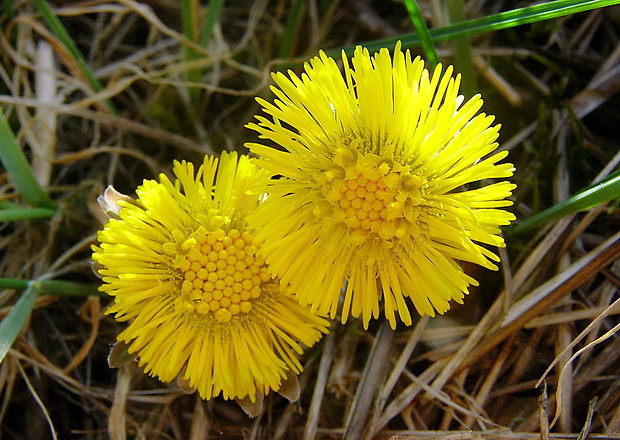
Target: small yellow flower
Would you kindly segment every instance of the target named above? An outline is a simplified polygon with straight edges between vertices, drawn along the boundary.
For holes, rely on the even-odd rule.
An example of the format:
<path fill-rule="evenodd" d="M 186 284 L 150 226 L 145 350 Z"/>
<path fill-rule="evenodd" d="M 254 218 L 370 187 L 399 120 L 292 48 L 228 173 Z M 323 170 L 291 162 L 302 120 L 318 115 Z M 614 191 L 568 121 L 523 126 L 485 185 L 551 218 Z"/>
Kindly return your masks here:
<path fill-rule="evenodd" d="M 469 285 L 477 285 L 476 281 L 464 273 L 457 260 L 472 262 L 491 269 L 498 269 L 493 262 L 500 259 L 484 245 L 505 246 L 498 226 L 508 224 L 516 217 L 502 209 L 512 203 L 507 200 L 515 186 L 507 181 L 487 185 L 486 179 L 511 177 L 515 168 L 510 164 L 498 164 L 508 152 L 496 152 L 499 125 L 492 126 L 494 117 L 479 113 L 483 101 L 478 95 L 464 103 L 458 92 L 460 77 L 453 78 L 451 66 L 443 74 L 440 65 L 431 76 L 420 57 L 412 60 L 409 52 L 403 53 L 398 43 L 392 58 L 386 48 L 371 58 L 367 50 L 357 47 L 351 66 L 343 53 L 344 76 L 334 60 L 322 53 L 307 64 L 301 78 L 291 72 L 274 74 L 276 102 L 259 101 L 268 117 L 257 116 L 258 122 L 247 125 L 281 148 L 252 143 L 247 146 L 260 157 L 255 163 L 281 177 L 270 182 L 264 189 L 270 196 L 248 219 L 259 231 L 256 236 L 265 242 L 263 251 L 272 271 L 295 290 L 301 305 L 311 304 L 314 310 L 335 317 L 341 306 L 342 321 L 362 315 L 364 325 L 379 316 L 380 302 L 392 327 L 396 325 L 395 312 L 408 326 L 412 321 L 405 297 L 409 299 L 422 316 L 448 311 L 450 299 L 461 303 Z"/>
<path fill-rule="evenodd" d="M 248 193 L 252 187 L 270 176 L 249 162 L 248 157 L 224 153 L 219 161 L 207 156 L 195 176 L 192 163 L 174 162 L 174 172 L 177 180 L 173 182 L 162 174 L 159 181 L 147 180 L 137 189 L 138 199 L 134 201 L 109 191 L 102 200 L 107 211 L 113 216 L 98 235 L 100 246 L 93 246 L 93 258 L 104 281 L 101 290 L 113 296 L 116 303 L 107 311 L 119 321 L 130 322 L 117 339 L 128 344 L 130 353 L 136 353 L 139 363 L 147 373 L 167 382 L 181 374 L 181 380 L 207 400 L 222 393 L 224 398 L 255 401 L 257 395 L 279 390 L 285 377 L 302 370 L 297 355 L 302 353 L 302 345 L 311 346 L 326 332 L 327 322 L 299 305 L 292 296 L 282 293 L 278 282 L 271 277 L 262 254 L 261 244 L 246 228 L 246 217 L 259 205 L 259 196 Z"/>

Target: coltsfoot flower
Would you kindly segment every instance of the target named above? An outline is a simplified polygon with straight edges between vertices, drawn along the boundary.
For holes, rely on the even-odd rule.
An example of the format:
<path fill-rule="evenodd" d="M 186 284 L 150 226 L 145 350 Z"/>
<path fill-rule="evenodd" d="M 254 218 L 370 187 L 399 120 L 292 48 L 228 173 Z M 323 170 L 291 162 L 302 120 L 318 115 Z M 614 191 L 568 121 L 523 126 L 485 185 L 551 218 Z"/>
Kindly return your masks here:
<path fill-rule="evenodd" d="M 147 373 L 167 382 L 178 377 L 205 400 L 221 394 L 223 398 L 254 401 L 271 390 L 278 391 L 285 379 L 300 372 L 302 368 L 297 357 L 302 351 L 302 345 L 311 346 L 327 331 L 328 322 L 297 303 L 292 296 L 281 292 L 279 281 L 273 279 L 262 255 L 262 244 L 247 230 L 245 218 L 259 205 L 259 196 L 248 192 L 260 179 L 268 179 L 268 174 L 251 163 L 247 157 L 224 153 L 220 160 L 207 156 L 196 174 L 192 163 L 174 162 L 174 183 L 162 174 L 159 181 L 147 180 L 137 189 L 138 198 L 134 201 L 110 190 L 102 200 L 104 208 L 113 217 L 98 234 L 99 246 L 94 246 L 93 258 L 104 281 L 101 290 L 114 297 L 114 304 L 107 312 L 118 320 L 130 323 L 116 338 L 127 345 Z"/>
<path fill-rule="evenodd" d="M 413 59 L 396 44 L 393 58 L 385 48 L 371 58 L 367 50 L 358 46 L 351 61 L 343 54 L 344 76 L 333 59 L 322 53 L 306 64 L 303 75 L 274 73 L 274 103 L 258 99 L 268 117 L 257 116 L 258 122 L 247 125 L 280 148 L 253 143 L 247 145 L 259 158 L 255 163 L 281 178 L 271 180 L 265 189 L 268 199 L 248 218 L 258 238 L 266 243 L 262 250 L 270 269 L 294 290 L 301 305 L 311 304 L 314 310 L 335 317 L 340 309 L 343 321 L 361 315 L 365 326 L 380 314 L 380 302 L 392 327 L 396 325 L 396 313 L 407 326 L 412 323 L 407 297 L 421 316 L 448 311 L 451 299 L 461 303 L 470 286 L 478 283 L 464 272 L 457 261 L 468 261 L 494 270 L 499 259 L 486 245 L 504 246 L 499 226 L 508 224 L 516 217 L 501 208 L 513 204 L 507 199 L 516 185 L 505 181 L 489 184 L 485 180 L 512 176 L 514 165 L 500 162 L 508 152 L 496 152 L 499 125 L 492 125 L 494 118 L 479 112 L 483 102 L 479 95 L 465 102 L 458 92 L 460 76 L 453 77 L 451 66 L 443 72 L 439 65 L 431 76 L 420 57 Z"/>

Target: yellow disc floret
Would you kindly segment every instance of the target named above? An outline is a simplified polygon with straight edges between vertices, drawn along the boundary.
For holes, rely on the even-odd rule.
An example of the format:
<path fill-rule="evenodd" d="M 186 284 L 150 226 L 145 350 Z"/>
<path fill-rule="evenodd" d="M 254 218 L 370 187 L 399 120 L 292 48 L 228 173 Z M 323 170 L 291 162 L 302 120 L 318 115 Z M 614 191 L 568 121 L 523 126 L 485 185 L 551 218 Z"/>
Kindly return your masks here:
<path fill-rule="evenodd" d="M 349 226 L 355 228 L 362 228 L 370 231 L 378 228 L 382 220 L 388 220 L 388 208 L 395 200 L 397 194 L 395 190 L 390 191 L 384 181 L 383 177 L 368 178 L 362 174 L 353 178 L 345 180 L 339 183 L 337 198 L 337 206 L 344 218 L 344 222 Z"/>
<path fill-rule="evenodd" d="M 192 311 L 200 315 L 209 314 L 219 322 L 224 323 L 230 321 L 233 316 L 250 312 L 252 308 L 252 302 L 261 296 L 261 284 L 271 279 L 264 261 L 257 253 L 258 249 L 250 233 L 246 232 L 242 234 L 236 229 L 226 231 L 219 229 L 215 231 L 195 237 L 195 245 L 189 251 L 179 268 L 182 275 L 181 293 L 176 306 L 185 311 Z"/>
<path fill-rule="evenodd" d="M 350 236 L 354 245 L 364 244 L 372 233 L 384 240 L 400 239 L 407 236 L 420 236 L 422 231 L 414 230 L 411 226 L 421 214 L 427 214 L 431 211 L 429 201 L 425 199 L 428 185 L 425 178 L 411 172 L 407 168 L 401 167 L 397 171 L 386 163 L 375 164 L 361 156 L 356 164 L 343 164 L 343 168 L 331 174 L 347 176 L 341 179 L 327 180 L 325 190 L 326 198 L 334 207 L 333 218 L 345 224 L 351 231 Z M 391 246 L 390 241 L 385 244 Z"/>

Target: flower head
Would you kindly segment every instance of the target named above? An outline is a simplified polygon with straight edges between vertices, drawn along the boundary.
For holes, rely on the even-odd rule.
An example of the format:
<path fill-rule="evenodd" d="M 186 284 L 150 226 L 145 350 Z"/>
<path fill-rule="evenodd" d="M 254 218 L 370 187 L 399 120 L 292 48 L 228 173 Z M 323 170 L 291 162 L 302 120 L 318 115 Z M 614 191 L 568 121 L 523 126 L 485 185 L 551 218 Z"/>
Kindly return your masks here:
<path fill-rule="evenodd" d="M 227 399 L 255 399 L 257 395 L 279 390 L 283 380 L 292 373 L 299 373 L 302 368 L 296 356 L 302 352 L 301 344 L 312 346 L 326 330 L 327 322 L 299 305 L 291 296 L 281 292 L 279 283 L 270 276 L 261 249 L 261 244 L 246 228 L 246 217 L 259 205 L 259 196 L 248 191 L 268 174 L 250 163 L 247 157 L 224 153 L 220 161 L 208 156 L 195 175 L 192 163 L 174 162 L 175 182 L 161 174 L 160 181 L 146 180 L 137 190 L 138 200 L 132 201 L 107 191 L 104 203 L 117 218 L 110 219 L 98 236 L 101 245 L 93 247 L 93 258 L 104 281 L 101 290 L 113 296 L 115 302 L 108 311 L 119 321 L 130 322 L 117 339 L 128 344 L 130 353 L 136 353 L 140 365 L 150 374 L 164 381 L 171 381 L 180 374 L 183 381 L 207 400 L 221 393 Z M 121 209 L 110 208 L 111 199 Z"/>
<path fill-rule="evenodd" d="M 493 270 L 498 257 L 484 246 L 505 246 L 498 226 L 508 224 L 515 216 L 501 208 L 512 205 L 507 199 L 515 185 L 506 181 L 487 185 L 486 179 L 510 177 L 515 169 L 510 163 L 499 164 L 508 152 L 496 152 L 499 125 L 492 126 L 494 117 L 479 113 L 483 101 L 478 95 L 464 103 L 458 92 L 460 77 L 453 78 L 451 66 L 442 73 L 440 65 L 431 76 L 420 58 L 412 59 L 408 51 L 403 54 L 398 43 L 392 58 L 386 48 L 371 58 L 367 50 L 357 47 L 351 65 L 343 53 L 344 76 L 334 60 L 322 53 L 307 64 L 301 78 L 291 72 L 274 74 L 276 102 L 259 101 L 268 117 L 257 116 L 258 122 L 247 125 L 281 148 L 253 143 L 247 146 L 260 157 L 255 163 L 281 177 L 268 183 L 268 199 L 248 218 L 251 225 L 259 229 L 257 236 L 266 243 L 262 250 L 272 271 L 296 291 L 298 301 L 334 318 L 341 306 L 343 323 L 349 315 L 362 316 L 364 325 L 379 315 L 381 301 L 392 328 L 396 326 L 396 312 L 408 326 L 412 321 L 406 299 L 410 300 L 422 316 L 448 311 L 450 299 L 460 303 L 475 280 L 465 274 L 457 261 L 473 262 Z"/>

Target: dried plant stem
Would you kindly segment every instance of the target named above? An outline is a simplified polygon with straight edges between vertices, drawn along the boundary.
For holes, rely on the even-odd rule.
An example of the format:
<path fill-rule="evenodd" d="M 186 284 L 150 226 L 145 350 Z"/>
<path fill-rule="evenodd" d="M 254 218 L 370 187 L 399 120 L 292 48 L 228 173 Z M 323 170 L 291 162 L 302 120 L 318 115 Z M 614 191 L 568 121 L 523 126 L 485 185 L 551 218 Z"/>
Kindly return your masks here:
<path fill-rule="evenodd" d="M 459 349 L 450 359 L 441 372 L 435 379 L 432 385 L 433 389 L 441 389 L 458 368 L 462 368 L 481 358 L 488 351 L 480 351 L 479 344 L 497 322 L 500 316 L 504 315 L 504 309 L 506 304 L 505 295 L 512 296 L 512 291 L 518 290 L 525 281 L 538 266 L 544 257 L 556 243 L 570 223 L 573 217 L 560 220 L 552 229 L 545 238 L 528 257 L 512 278 L 511 292 L 504 290 L 469 335 L 466 341 L 462 343 Z M 471 354 L 479 354 L 474 358 Z"/>
<path fill-rule="evenodd" d="M 430 318 L 426 316 L 420 319 L 412 331 L 406 343 L 387 380 L 380 390 L 376 400 L 376 406 L 377 410 L 373 412 L 373 416 L 368 428 L 367 439 L 373 438 L 383 426 L 379 424 L 379 417 L 384 408 L 393 389 L 406 367 L 414 350 L 417 346 L 427 325 Z"/>
<path fill-rule="evenodd" d="M 423 389 L 422 384 L 427 384 L 434 379 L 444 366 L 444 361 L 437 361 L 428 368 L 414 380 L 411 374 L 406 375 L 413 381 L 409 385 L 398 394 L 389 404 L 378 419 L 375 426 L 384 426 L 393 418 L 407 408 Z"/>
<path fill-rule="evenodd" d="M 40 397 L 28 378 L 28 376 L 23 368 L 19 362 L 16 363 L 21 374 L 22 378 L 25 382 L 31 394 L 44 415 L 45 419 L 48 424 L 53 440 L 57 440 L 58 439 L 54 425 L 48 411 Z"/>
<path fill-rule="evenodd" d="M 613 415 L 611 420 L 605 429 L 605 433 L 608 434 L 620 434 L 620 406 L 618 406 L 615 411 Z"/>
<path fill-rule="evenodd" d="M 509 81 L 503 77 L 483 58 L 479 55 L 475 55 L 472 59 L 474 65 L 480 72 L 483 77 L 492 84 L 497 91 L 502 95 L 511 106 L 515 107 L 519 107 L 523 104 L 523 99 L 517 89 L 512 86 Z"/>
<path fill-rule="evenodd" d="M 595 410 L 599 399 L 595 396 L 589 403 L 586 418 L 586 420 L 577 440 L 586 440 L 590 431 Z"/>
<path fill-rule="evenodd" d="M 204 401 L 196 394 L 194 409 L 192 420 L 189 440 L 204 440 L 208 439 L 209 435 L 210 423 L 206 415 L 203 407 Z"/>
<path fill-rule="evenodd" d="M 563 272 L 540 286 L 513 305 L 497 331 L 483 342 L 464 366 L 474 361 L 514 333 L 530 320 L 549 308 L 553 304 L 589 279 L 616 258 L 620 253 L 620 231 L 595 249 L 574 263 Z"/>
<path fill-rule="evenodd" d="M 615 340 L 607 346 L 594 358 L 580 370 L 578 376 L 574 378 L 573 392 L 577 393 L 591 383 L 591 378 L 595 377 L 611 365 L 616 365 L 620 358 L 620 340 Z M 534 414 L 515 427 L 515 431 L 524 432 L 529 432 L 537 428 L 539 423 L 538 415 Z M 550 400 L 548 404 L 548 413 L 556 410 L 555 400 Z"/>
<path fill-rule="evenodd" d="M 308 411 L 308 418 L 304 429 L 303 440 L 309 440 L 315 438 L 318 426 L 320 413 L 327 382 L 327 381 L 334 355 L 336 334 L 331 332 L 326 338 L 320 362 L 315 386 L 310 407 Z"/>
<path fill-rule="evenodd" d="M 369 413 L 374 404 L 377 393 L 386 373 L 386 369 L 394 333 L 386 319 L 380 325 L 376 335 L 366 364 L 356 391 L 355 397 L 349 410 L 345 427 L 344 440 L 358 440 L 362 438 L 369 419 Z"/>
<path fill-rule="evenodd" d="M 539 433 L 513 432 L 508 430 L 464 431 L 450 431 L 449 433 L 438 431 L 420 431 L 403 432 L 385 431 L 385 437 L 380 437 L 392 440 L 542 440 L 546 439 Z M 549 433 L 549 440 L 579 440 L 579 435 L 577 434 Z M 590 433 L 587 438 L 590 440 L 619 440 L 620 436 L 612 436 L 604 434 L 598 434 Z M 339 432 L 336 430 L 324 430 L 325 434 L 337 435 Z"/>
<path fill-rule="evenodd" d="M 563 378 L 558 384 L 558 389 L 562 389 L 565 394 L 569 397 L 562 402 L 561 418 L 559 420 L 559 432 L 571 432 L 572 428 L 573 406 L 572 398 L 573 394 L 573 372 L 572 363 L 570 363 L 571 351 L 566 349 L 570 344 L 572 338 L 568 324 L 562 324 L 558 326 L 558 336 L 556 346 L 556 352 L 558 356 L 559 363 L 557 367 L 558 372 L 558 376 Z M 565 369 L 566 375 L 561 375 L 563 369 Z"/>
<path fill-rule="evenodd" d="M 538 400 L 539 408 L 539 412 L 540 432 L 541 440 L 549 440 L 550 435 L 549 432 L 548 407 L 548 402 L 547 385 L 545 381 Z"/>
<path fill-rule="evenodd" d="M 123 364 L 117 371 L 117 380 L 114 392 L 114 400 L 110 412 L 108 423 L 108 434 L 112 440 L 126 440 L 126 419 L 125 410 L 128 396 L 131 386 L 131 379 L 130 364 Z"/>
<path fill-rule="evenodd" d="M 502 369 L 507 358 L 514 350 L 513 343 L 510 341 L 505 344 L 501 351 L 495 360 L 491 369 L 486 376 L 484 381 L 475 397 L 475 403 L 477 408 L 483 408 L 490 394 L 492 389 L 503 370 Z M 471 428 L 476 419 L 471 416 L 467 416 L 463 424 L 467 427 Z"/>
<path fill-rule="evenodd" d="M 35 130 L 29 131 L 31 140 L 30 145 L 33 152 L 32 165 L 34 173 L 43 189 L 48 189 L 52 171 L 52 163 L 55 156 L 56 142 L 56 114 L 52 111 L 36 106 L 36 121 Z M 52 47 L 43 40 L 40 40 L 37 47 L 36 80 L 36 98 L 43 103 L 49 103 L 53 104 L 56 100 L 56 78 L 54 74 L 54 58 Z"/>
<path fill-rule="evenodd" d="M 182 136 L 164 131 L 158 128 L 150 126 L 124 118 L 115 116 L 105 113 L 82 108 L 77 108 L 74 106 L 57 104 L 55 105 L 47 105 L 32 99 L 18 98 L 2 95 L 0 98 L 0 103 L 8 104 L 21 105 L 32 107 L 41 107 L 56 111 L 58 113 L 76 116 L 95 121 L 105 125 L 111 126 L 153 139 L 163 142 L 167 142 L 178 147 L 187 149 L 194 152 L 208 153 L 208 148 L 198 144 Z"/>

